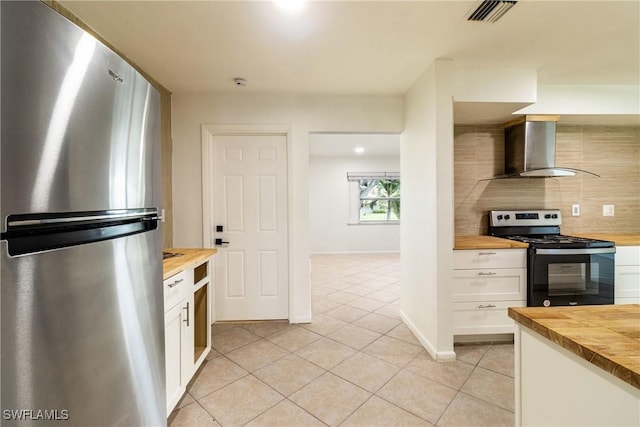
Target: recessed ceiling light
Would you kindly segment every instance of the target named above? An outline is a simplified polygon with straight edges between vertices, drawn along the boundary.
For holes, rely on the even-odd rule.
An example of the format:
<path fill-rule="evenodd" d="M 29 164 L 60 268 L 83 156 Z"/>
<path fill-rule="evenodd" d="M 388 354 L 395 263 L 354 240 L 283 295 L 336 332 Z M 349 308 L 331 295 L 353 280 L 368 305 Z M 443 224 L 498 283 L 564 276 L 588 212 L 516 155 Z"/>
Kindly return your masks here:
<path fill-rule="evenodd" d="M 287 11 L 291 11 L 293 12 L 302 10 L 304 6 L 305 2 L 304 0 L 276 0 L 276 2 L 280 8 Z"/>
<path fill-rule="evenodd" d="M 365 150 L 364 147 L 356 147 L 354 150 L 354 151 L 356 154 L 360 154 L 364 153 Z"/>

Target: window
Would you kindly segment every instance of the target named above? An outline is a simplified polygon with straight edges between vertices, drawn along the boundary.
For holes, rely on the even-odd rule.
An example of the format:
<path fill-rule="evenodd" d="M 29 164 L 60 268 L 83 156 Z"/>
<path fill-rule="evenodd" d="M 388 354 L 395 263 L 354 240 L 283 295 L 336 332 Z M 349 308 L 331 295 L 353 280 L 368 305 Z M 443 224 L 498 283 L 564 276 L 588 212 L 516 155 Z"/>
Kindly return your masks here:
<path fill-rule="evenodd" d="M 347 173 L 348 180 L 357 186 L 357 199 L 358 217 L 356 222 L 360 224 L 367 223 L 397 223 L 400 218 L 400 178 L 398 173 L 386 172 L 380 173 Z"/>

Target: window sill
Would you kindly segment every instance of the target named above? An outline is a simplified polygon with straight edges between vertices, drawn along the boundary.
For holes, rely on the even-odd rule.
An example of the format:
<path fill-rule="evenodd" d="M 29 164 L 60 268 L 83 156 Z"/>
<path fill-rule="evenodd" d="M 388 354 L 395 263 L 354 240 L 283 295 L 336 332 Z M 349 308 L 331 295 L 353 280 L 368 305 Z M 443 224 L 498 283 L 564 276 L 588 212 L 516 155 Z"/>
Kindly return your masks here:
<path fill-rule="evenodd" d="M 400 225 L 400 221 L 392 221 L 394 222 L 388 221 L 367 221 L 365 222 L 350 222 L 346 224 L 349 226 L 355 226 L 366 225 L 364 226 L 371 225 Z"/>

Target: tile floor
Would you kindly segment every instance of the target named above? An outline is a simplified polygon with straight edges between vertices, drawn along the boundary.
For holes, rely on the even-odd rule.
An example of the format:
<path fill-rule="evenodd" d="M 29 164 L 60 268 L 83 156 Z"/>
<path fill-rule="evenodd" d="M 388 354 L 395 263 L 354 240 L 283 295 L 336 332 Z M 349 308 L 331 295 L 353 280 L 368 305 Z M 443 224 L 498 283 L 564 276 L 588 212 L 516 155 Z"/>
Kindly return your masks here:
<path fill-rule="evenodd" d="M 513 345 L 497 343 L 455 346 L 458 361 L 435 363 L 398 316 L 399 280 L 399 255 L 379 255 L 322 255 L 312 257 L 313 323 L 290 326 L 287 322 L 223 323 L 213 326 L 213 350 L 187 389 L 187 393 L 169 418 L 169 426 L 389 426 L 428 425 L 449 426 L 514 426 Z"/>

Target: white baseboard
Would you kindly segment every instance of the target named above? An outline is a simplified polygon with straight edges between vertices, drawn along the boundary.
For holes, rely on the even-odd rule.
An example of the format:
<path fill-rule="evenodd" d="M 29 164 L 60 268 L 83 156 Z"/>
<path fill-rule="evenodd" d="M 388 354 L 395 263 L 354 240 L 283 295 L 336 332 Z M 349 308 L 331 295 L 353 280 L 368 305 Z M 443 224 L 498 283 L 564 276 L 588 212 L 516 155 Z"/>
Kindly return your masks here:
<path fill-rule="evenodd" d="M 439 361 L 456 361 L 456 353 L 453 351 L 442 351 L 438 352 L 428 339 L 417 329 L 415 325 L 406 315 L 401 309 L 400 311 L 400 315 L 402 319 L 407 326 L 414 334 L 426 350 L 434 360 Z"/>

